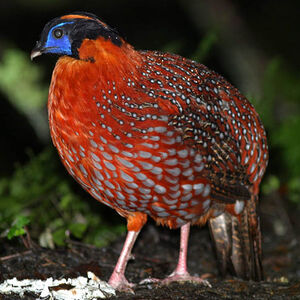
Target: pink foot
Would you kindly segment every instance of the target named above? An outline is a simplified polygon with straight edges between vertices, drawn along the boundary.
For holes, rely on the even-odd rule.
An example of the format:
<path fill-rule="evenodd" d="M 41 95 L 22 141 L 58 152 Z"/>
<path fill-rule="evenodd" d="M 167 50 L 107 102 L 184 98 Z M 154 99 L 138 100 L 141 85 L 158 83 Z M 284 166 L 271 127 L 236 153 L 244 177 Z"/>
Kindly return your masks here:
<path fill-rule="evenodd" d="M 112 287 L 119 291 L 130 293 L 134 294 L 133 287 L 136 285 L 128 282 L 124 275 L 125 274 L 121 274 L 113 273 L 108 282 Z"/>
<path fill-rule="evenodd" d="M 175 281 L 180 282 L 190 282 L 202 284 L 206 286 L 211 287 L 210 283 L 206 280 L 201 278 L 201 277 L 196 276 L 192 276 L 187 272 L 182 273 L 174 271 L 174 272 L 170 274 L 167 278 L 163 279 L 163 284 L 168 284 Z"/>
<path fill-rule="evenodd" d="M 174 271 L 174 272 L 164 279 L 148 278 L 141 281 L 140 284 L 158 283 L 159 284 L 167 285 L 173 282 L 191 282 L 201 284 L 208 287 L 212 287 L 210 283 L 206 280 L 196 276 L 192 276 L 188 273 L 181 273 Z"/>

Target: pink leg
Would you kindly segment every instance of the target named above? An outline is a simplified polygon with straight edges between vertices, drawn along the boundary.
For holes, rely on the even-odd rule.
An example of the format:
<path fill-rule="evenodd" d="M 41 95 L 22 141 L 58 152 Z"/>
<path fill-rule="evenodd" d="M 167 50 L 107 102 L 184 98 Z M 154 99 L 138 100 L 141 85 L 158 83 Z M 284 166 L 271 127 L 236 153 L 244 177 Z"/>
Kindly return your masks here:
<path fill-rule="evenodd" d="M 141 283 L 160 282 L 163 284 L 167 284 L 174 281 L 190 281 L 203 284 L 209 286 L 210 286 L 209 282 L 206 280 L 201 279 L 200 277 L 192 276 L 188 273 L 187 266 L 187 256 L 188 244 L 190 229 L 190 223 L 187 223 L 181 227 L 180 249 L 178 261 L 176 269 L 166 278 L 162 280 L 155 279 L 151 279 L 153 278 L 143 280 Z"/>
<path fill-rule="evenodd" d="M 168 278 L 176 276 L 183 278 L 186 276 L 190 276 L 187 270 L 187 256 L 188 244 L 190 229 L 190 223 L 187 223 L 181 227 L 181 231 L 180 244 L 179 256 L 177 266 L 173 273 Z"/>
<path fill-rule="evenodd" d="M 137 232 L 133 231 L 128 231 L 125 242 L 117 263 L 111 276 L 109 280 L 109 284 L 113 287 L 119 290 L 132 292 L 131 288 L 135 285 L 133 284 L 128 282 L 126 278 L 125 277 L 125 271 L 127 264 L 128 260 L 130 259 L 131 251 L 135 242 L 136 239 L 140 231 Z"/>

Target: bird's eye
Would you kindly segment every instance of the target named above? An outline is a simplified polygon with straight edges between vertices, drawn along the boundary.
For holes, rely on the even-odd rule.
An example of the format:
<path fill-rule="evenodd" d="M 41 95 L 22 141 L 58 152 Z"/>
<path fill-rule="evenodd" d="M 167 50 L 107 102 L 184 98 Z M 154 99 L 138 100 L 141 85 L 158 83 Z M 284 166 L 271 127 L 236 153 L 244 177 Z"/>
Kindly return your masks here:
<path fill-rule="evenodd" d="M 62 29 L 55 29 L 53 32 L 54 37 L 58 39 L 60 39 L 63 35 L 64 34 Z"/>

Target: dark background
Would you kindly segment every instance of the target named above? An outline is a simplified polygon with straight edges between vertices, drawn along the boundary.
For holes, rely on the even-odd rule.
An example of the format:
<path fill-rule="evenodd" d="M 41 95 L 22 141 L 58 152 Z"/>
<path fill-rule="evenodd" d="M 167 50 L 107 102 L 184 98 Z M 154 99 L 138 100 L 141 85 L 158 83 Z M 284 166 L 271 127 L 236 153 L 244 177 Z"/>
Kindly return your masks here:
<path fill-rule="evenodd" d="M 134 0 L 128 1 L 118 0 L 86 1 L 38 0 L 0 1 L 0 139 L 0 227 L 4 238 L 20 216 L 30 217 L 29 229 L 34 237 L 39 238 L 49 220 L 46 216 L 43 224 L 41 220 L 35 220 L 41 215 L 33 199 L 38 199 L 39 205 L 45 205 L 43 211 L 59 222 L 48 226 L 56 244 L 63 243 L 62 233 L 74 223 L 86 224 L 82 231 L 89 233 L 88 229 L 100 225 L 92 218 L 78 219 L 77 209 L 89 215 L 94 208 L 94 201 L 78 187 L 61 167 L 58 158 L 53 149 L 48 133 L 46 111 L 47 91 L 55 61 L 54 57 L 41 57 L 30 63 L 29 55 L 46 22 L 55 17 L 75 11 L 85 11 L 94 13 L 111 26 L 117 29 L 122 36 L 137 49 L 160 50 L 172 52 L 198 60 L 224 76 L 237 87 L 252 101 L 260 114 L 268 132 L 270 151 L 270 164 L 263 183 L 263 196 L 274 192 L 282 196 L 285 202 L 297 209 L 300 202 L 300 137 L 299 34 L 299 21 L 300 1 L 287 1 L 261 0 L 257 1 L 217 0 L 208 1 L 194 0 L 156 0 L 148 1 Z M 79 239 L 83 238 L 82 233 L 73 229 L 72 233 Z M 97 209 L 112 213 L 99 205 Z M 70 200 L 76 194 L 78 202 Z M 87 206 L 80 207 L 82 201 L 86 201 Z M 64 211 L 73 212 L 66 217 Z M 94 236 L 89 242 L 96 243 Z M 56 215 L 59 207 L 60 213 Z"/>

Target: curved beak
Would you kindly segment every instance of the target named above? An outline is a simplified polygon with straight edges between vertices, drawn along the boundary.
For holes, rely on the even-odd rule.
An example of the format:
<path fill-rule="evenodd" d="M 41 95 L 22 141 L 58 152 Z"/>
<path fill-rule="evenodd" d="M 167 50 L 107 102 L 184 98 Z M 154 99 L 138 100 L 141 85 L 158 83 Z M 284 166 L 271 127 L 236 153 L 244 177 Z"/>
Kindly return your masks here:
<path fill-rule="evenodd" d="M 32 61 L 34 58 L 43 54 L 44 49 L 41 44 L 42 43 L 38 42 L 37 43 L 33 50 L 32 51 L 30 57 Z"/>

